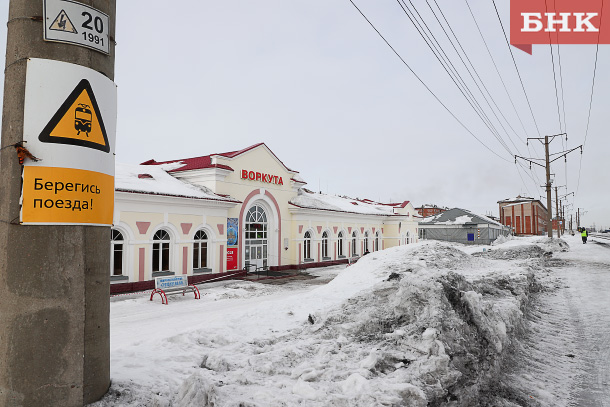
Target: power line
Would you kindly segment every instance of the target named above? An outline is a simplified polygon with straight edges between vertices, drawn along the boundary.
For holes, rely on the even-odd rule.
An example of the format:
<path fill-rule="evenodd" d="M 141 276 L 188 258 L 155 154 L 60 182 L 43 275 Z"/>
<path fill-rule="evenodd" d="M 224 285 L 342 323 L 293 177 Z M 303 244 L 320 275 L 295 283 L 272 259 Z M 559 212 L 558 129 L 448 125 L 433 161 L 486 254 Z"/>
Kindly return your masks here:
<path fill-rule="evenodd" d="M 468 55 L 451 26 L 445 15 L 436 0 L 433 0 L 448 28 L 455 39 L 459 47 L 482 86 L 496 108 L 504 120 L 516 136 L 519 137 L 514 129 L 504 115 L 491 94 Z M 473 81 L 483 96 L 487 104 L 498 122 L 519 154 L 520 154 L 519 150 L 509 133 L 504 126 L 502 122 L 489 102 L 489 101 L 481 89 L 461 55 L 454 44 L 428 0 L 426 0 L 426 3 L 432 12 L 435 18 L 443 30 L 443 31 L 453 47 Z"/>
<path fill-rule="evenodd" d="M 397 0 L 399 5 L 431 50 L 460 91 L 467 100 L 471 106 L 490 130 L 498 142 L 511 154 L 510 148 L 506 144 L 492 122 L 487 115 L 459 73 L 425 21 L 411 0 L 409 2 L 415 11 L 411 11 L 404 0 Z M 415 14 L 419 17 L 421 23 L 416 19 Z M 464 91 L 469 95 L 472 101 L 467 97 Z M 463 89 L 458 85 L 458 81 L 462 85 Z M 437 43 L 435 47 L 431 46 L 431 44 Z M 453 74 L 448 71 L 452 70 Z M 424 26 L 428 31 L 424 30 Z"/>
<path fill-rule="evenodd" d="M 559 80 L 561 91 L 561 104 L 563 112 L 563 129 L 562 126 L 562 121 L 561 123 L 562 116 L 559 109 L 558 87 L 557 82 L 555 75 L 555 65 L 553 55 L 553 49 L 551 43 L 551 35 L 549 30 L 549 44 L 551 52 L 555 85 L 555 91 L 557 102 L 557 106 L 559 121 L 559 126 L 560 132 L 567 133 L 567 120 L 565 110 L 565 101 L 563 83 L 563 79 L 561 59 L 560 47 L 558 39 L 560 34 L 556 32 L 557 42 L 558 66 L 559 68 Z M 567 186 L 568 180 L 567 159 L 564 165 L 565 177 L 566 186 Z M 566 144 L 564 144 L 563 138 L 561 139 L 562 143 L 562 148 L 565 149 L 567 148 L 567 135 L 566 137 Z M 557 1 L 553 0 L 553 11 L 556 12 L 556 2 Z M 546 0 L 545 1 L 545 8 L 548 13 Z"/>
<path fill-rule="evenodd" d="M 447 55 L 442 48 L 434 36 L 426 25 L 430 34 L 424 30 L 423 26 L 415 17 L 404 1 L 396 0 L 422 38 L 456 86 L 491 132 L 494 133 L 495 128 L 492 130 L 492 125 L 488 118 L 482 116 L 486 114 L 477 102 L 476 99 L 459 74 Z"/>
<path fill-rule="evenodd" d="M 483 34 L 480 26 L 468 1 L 469 0 L 464 0 L 472 18 L 481 39 L 494 66 L 496 72 L 501 82 L 507 96 L 526 136 L 529 137 L 529 135 L 522 120 L 511 95 L 500 71 L 493 55 L 490 50 L 484 35 Z M 536 172 L 530 166 L 530 172 L 536 179 L 535 183 L 536 187 L 540 186 L 542 182 L 540 180 Z M 530 150 L 529 143 L 526 143 L 520 140 L 522 143 L 526 144 L 529 154 L 532 155 L 532 152 Z M 515 130 L 514 130 L 511 125 L 511 129 L 517 134 Z"/>
<path fill-rule="evenodd" d="M 527 93 L 519 70 L 510 44 L 508 40 L 507 34 L 501 19 L 495 0 L 491 0 L 499 23 L 505 40 L 506 45 L 511 56 L 512 61 L 516 71 L 525 97 L 528 105 L 529 110 L 533 120 L 537 132 L 540 138 L 541 135 L 530 101 Z M 474 16 L 471 9 L 471 13 L 474 20 Z M 466 0 L 466 2 L 469 8 L 468 1 Z"/>
<path fill-rule="evenodd" d="M 588 116 L 584 140 L 583 145 L 583 150 L 586 145 L 587 135 L 588 135 L 591 115 L 593 98 L 594 94 L 594 90 L 596 79 L 596 71 L 598 62 L 599 44 L 599 39 L 601 31 L 601 25 L 603 21 L 602 17 L 603 15 L 603 0 L 601 4 L 600 15 L 600 27 L 598 33 L 598 38 L 596 48 L 594 67 L 592 83 L 590 101 L 588 112 Z M 581 173 L 582 165 L 582 153 L 580 161 L 578 180 L 577 184 L 576 195 L 578 194 L 580 182 Z"/>
<path fill-rule="evenodd" d="M 469 10 L 475 24 L 488 53 L 497 73 L 500 80 L 507 95 L 522 127 L 527 137 L 528 133 L 522 120 L 517 110 L 513 100 L 509 92 L 501 74 L 500 75 L 499 69 L 484 37 L 480 28 L 480 27 L 468 2 L 468 0 L 464 0 Z"/>
<path fill-rule="evenodd" d="M 553 73 L 554 87 L 556 99 L 557 112 L 558 116 L 559 124 L 559 133 L 563 133 L 559 103 L 558 91 L 556 75 L 555 67 L 555 63 L 553 49 L 552 45 L 551 34 L 549 30 L 547 30 L 549 39 L 549 47 L 551 55 L 552 69 Z M 545 10 L 548 14 L 548 9 L 547 0 L 545 0 Z M 563 146 L 563 138 L 562 140 L 562 148 Z"/>
<path fill-rule="evenodd" d="M 531 113 L 538 135 L 540 136 L 540 132 L 528 97 L 518 68 L 507 36 L 496 5 L 495 0 L 492 0 L 497 17 L 502 29 L 506 43 L 510 53 L 521 84 L 522 88 L 528 104 L 529 109 Z"/>
<path fill-rule="evenodd" d="M 366 16 L 357 6 L 353 1 L 354 0 L 349 0 L 354 7 L 367 22 L 375 31 L 386 44 L 419 81 L 434 97 L 461 126 L 473 137 L 482 145 L 492 153 L 504 161 L 510 162 L 503 157 L 499 155 L 484 143 L 467 127 L 457 117 L 439 98 L 428 86 L 415 72 L 410 66 L 394 48 Z"/>

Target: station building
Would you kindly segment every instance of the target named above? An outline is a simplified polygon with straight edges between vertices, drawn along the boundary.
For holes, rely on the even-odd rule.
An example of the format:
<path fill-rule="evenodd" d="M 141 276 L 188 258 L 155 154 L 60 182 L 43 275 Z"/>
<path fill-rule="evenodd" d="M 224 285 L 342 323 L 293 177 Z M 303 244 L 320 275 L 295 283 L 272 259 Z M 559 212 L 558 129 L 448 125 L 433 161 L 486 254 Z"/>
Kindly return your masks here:
<path fill-rule="evenodd" d="M 248 267 L 275 270 L 297 269 L 346 262 L 349 258 L 395 246 L 416 242 L 418 234 L 417 213 L 409 201 L 386 204 L 312 192 L 305 188 L 306 183 L 297 172 L 289 168 L 264 144 L 260 143 L 238 151 L 161 162 L 150 160 L 138 165 L 117 164 L 115 180 L 115 207 L 112 233 L 111 282 L 116 285 L 150 282 L 155 277 L 176 274 L 195 276 L 227 273 Z M 141 283 L 133 288 L 149 288 Z"/>
<path fill-rule="evenodd" d="M 517 196 L 516 198 L 507 199 L 498 201 L 499 206 L 500 222 L 504 225 L 512 228 L 514 234 L 522 236 L 525 235 L 545 235 L 547 231 L 547 208 L 543 205 L 541 201 L 533 198 Z"/>

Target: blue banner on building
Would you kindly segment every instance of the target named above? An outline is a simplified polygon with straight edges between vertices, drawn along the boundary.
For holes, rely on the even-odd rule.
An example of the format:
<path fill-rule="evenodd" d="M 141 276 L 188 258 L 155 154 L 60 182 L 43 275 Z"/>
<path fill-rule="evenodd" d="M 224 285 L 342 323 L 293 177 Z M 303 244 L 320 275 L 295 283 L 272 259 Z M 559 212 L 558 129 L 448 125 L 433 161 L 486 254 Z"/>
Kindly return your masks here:
<path fill-rule="evenodd" d="M 227 218 L 227 244 L 229 247 L 233 246 L 237 246 L 238 242 L 238 232 L 239 234 L 238 218 Z"/>

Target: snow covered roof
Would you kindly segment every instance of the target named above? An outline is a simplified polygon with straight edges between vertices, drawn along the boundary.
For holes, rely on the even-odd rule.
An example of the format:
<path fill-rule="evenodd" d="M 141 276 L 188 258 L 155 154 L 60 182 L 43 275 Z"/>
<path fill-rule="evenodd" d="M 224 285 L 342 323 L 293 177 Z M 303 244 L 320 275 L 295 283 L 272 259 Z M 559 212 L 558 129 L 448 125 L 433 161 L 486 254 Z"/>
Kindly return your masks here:
<path fill-rule="evenodd" d="M 534 198 L 528 197 L 523 197 L 519 195 L 515 198 L 511 198 L 498 201 L 498 203 L 511 203 L 524 202 L 539 201 L 539 200 Z"/>
<path fill-rule="evenodd" d="M 433 209 L 448 210 L 449 208 L 432 204 L 424 204 L 419 207 L 415 208 L 418 209 L 429 209 L 427 208 Z"/>
<path fill-rule="evenodd" d="M 152 166 L 148 165 L 127 164 L 117 163 L 115 167 L 115 190 L 119 191 L 183 197 L 222 201 L 239 203 L 240 202 L 232 198 L 218 195 L 214 193 L 206 188 L 193 185 L 182 181 L 175 178 L 167 173 L 174 169 L 179 163 Z"/>
<path fill-rule="evenodd" d="M 174 163 L 178 163 L 183 164 L 167 172 L 173 172 L 212 168 L 216 168 L 225 169 L 231 171 L 235 171 L 232 167 L 222 164 L 212 164 L 212 157 L 218 156 L 226 158 L 234 158 L 249 151 L 261 146 L 264 146 L 289 172 L 298 173 L 298 171 L 292 170 L 285 166 L 281 160 L 263 143 L 258 143 L 240 150 L 222 153 L 212 154 L 205 156 L 196 157 L 159 162 L 153 159 L 143 162 L 142 165 L 154 165 Z"/>
<path fill-rule="evenodd" d="M 477 215 L 467 210 L 459 208 L 453 208 L 436 215 L 424 218 L 419 222 L 420 224 L 449 225 L 481 224 L 486 223 L 499 226 L 503 226 L 502 224 L 482 215 Z"/>
<path fill-rule="evenodd" d="M 299 195 L 290 200 L 290 204 L 297 207 L 303 208 L 334 211 L 341 212 L 361 214 L 374 215 L 391 216 L 395 215 L 393 209 L 395 205 L 390 205 L 378 203 L 368 200 L 361 200 L 312 192 L 302 188 L 299 192 Z M 403 204 L 394 204 L 398 207 Z"/>

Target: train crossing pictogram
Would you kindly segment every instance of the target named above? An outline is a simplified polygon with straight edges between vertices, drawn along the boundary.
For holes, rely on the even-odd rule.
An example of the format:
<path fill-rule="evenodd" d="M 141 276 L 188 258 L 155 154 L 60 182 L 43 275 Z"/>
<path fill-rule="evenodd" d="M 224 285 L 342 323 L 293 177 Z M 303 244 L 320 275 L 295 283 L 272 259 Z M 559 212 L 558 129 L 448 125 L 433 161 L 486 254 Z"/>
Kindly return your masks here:
<path fill-rule="evenodd" d="M 75 145 L 109 152 L 110 148 L 102 116 L 89 81 L 82 79 L 59 108 L 38 137 L 41 142 Z"/>

